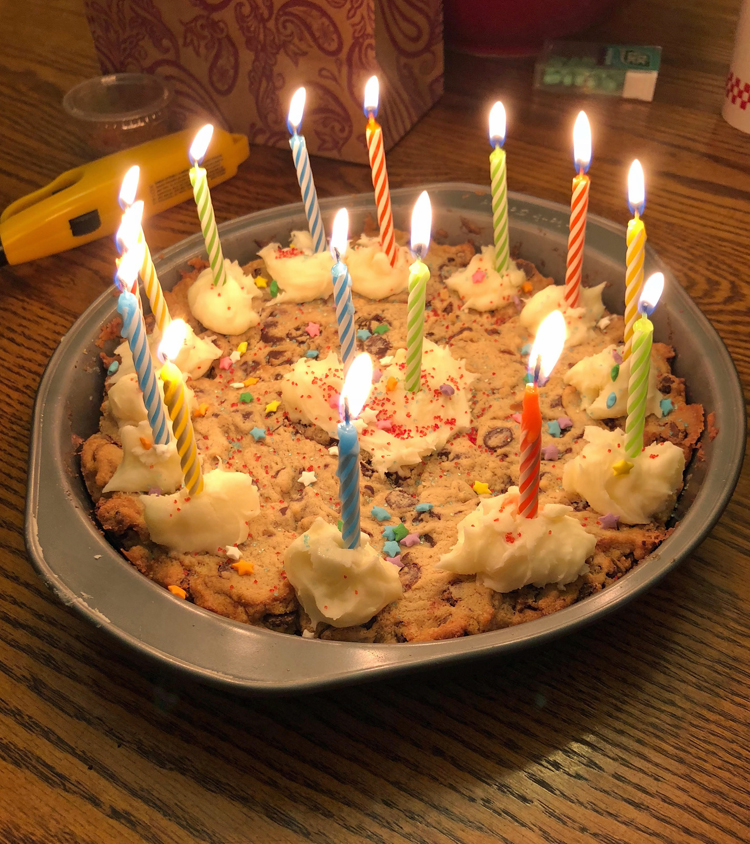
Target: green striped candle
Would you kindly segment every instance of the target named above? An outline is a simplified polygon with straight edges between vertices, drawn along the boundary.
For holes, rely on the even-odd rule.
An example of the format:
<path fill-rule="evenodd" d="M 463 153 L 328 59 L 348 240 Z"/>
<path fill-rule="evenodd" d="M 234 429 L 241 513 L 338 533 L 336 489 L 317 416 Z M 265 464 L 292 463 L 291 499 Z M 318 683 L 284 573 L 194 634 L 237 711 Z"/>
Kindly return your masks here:
<path fill-rule="evenodd" d="M 503 274 L 509 271 L 510 267 L 507 190 L 506 154 L 503 148 L 506 131 L 506 117 L 503 105 L 498 101 L 494 105 L 490 113 L 489 124 L 490 143 L 494 146 L 489 158 L 490 162 L 491 190 L 495 252 L 494 268 L 498 273 Z"/>
<path fill-rule="evenodd" d="M 430 276 L 430 271 L 423 261 L 429 247 L 431 224 L 431 205 L 427 191 L 422 191 L 412 213 L 411 248 L 416 260 L 410 267 L 410 274 L 408 286 L 407 323 L 407 351 L 405 385 L 406 391 L 414 393 L 419 392 L 421 385 L 421 371 L 426 291 L 426 286 Z"/>
<path fill-rule="evenodd" d="M 223 254 L 208 185 L 206 169 L 200 167 L 213 133 L 213 128 L 212 124 L 207 124 L 197 134 L 190 148 L 189 155 L 192 166 L 189 172 L 190 181 L 192 186 L 213 279 L 214 286 L 225 284 L 226 280 Z"/>
<path fill-rule="evenodd" d="M 664 275 L 656 272 L 649 278 L 644 286 L 638 306 L 641 317 L 634 322 L 630 362 L 630 370 L 625 441 L 625 458 L 631 462 L 640 455 L 643 448 L 643 441 L 650 372 L 650 356 L 653 339 L 653 325 L 649 318 L 660 297 L 664 283 Z"/>

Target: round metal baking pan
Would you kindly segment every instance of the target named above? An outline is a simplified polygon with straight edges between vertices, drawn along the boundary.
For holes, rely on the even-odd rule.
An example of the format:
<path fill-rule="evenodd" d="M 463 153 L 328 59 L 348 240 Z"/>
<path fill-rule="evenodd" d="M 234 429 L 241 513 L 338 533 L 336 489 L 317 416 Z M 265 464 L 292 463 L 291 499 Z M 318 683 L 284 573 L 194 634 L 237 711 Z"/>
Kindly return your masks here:
<path fill-rule="evenodd" d="M 242 625 L 180 600 L 138 573 L 104 538 L 91 517 L 92 505 L 81 478 L 74 444 L 97 430 L 104 377 L 94 342 L 102 325 L 116 315 L 114 296 L 109 291 L 97 299 L 67 333 L 51 358 L 39 388 L 35 404 L 30 453 L 26 524 L 26 544 L 36 571 L 65 604 L 140 653 L 202 681 L 253 693 L 296 693 L 504 653 L 551 639 L 606 615 L 649 588 L 697 547 L 714 525 L 732 494 L 742 463 L 745 438 L 745 406 L 739 379 L 727 350 L 715 330 L 651 248 L 647 247 L 646 272 L 661 270 L 668 279 L 664 296 L 654 316 L 656 338 L 676 348 L 675 373 L 688 379 L 689 398 L 714 414 L 715 438 L 702 437 L 702 458 L 691 465 L 676 513 L 676 530 L 653 554 L 608 588 L 548 617 L 511 628 L 453 640 L 415 644 L 379 645 L 312 640 Z M 519 254 L 559 281 L 564 278 L 569 210 L 561 205 L 510 193 L 510 241 Z M 488 189 L 475 185 L 448 183 L 427 186 L 433 203 L 433 230 L 457 244 L 470 237 L 483 244 L 491 241 L 491 210 Z M 604 299 L 610 311 L 623 312 L 625 227 L 589 215 L 584 270 L 589 285 L 609 282 Z M 275 239 L 284 242 L 291 230 L 306 227 L 301 204 L 251 214 L 220 226 L 225 255 L 242 263 L 254 258 L 259 244 Z M 189 258 L 205 253 L 199 233 L 167 250 L 156 262 L 162 284 L 171 289 Z M 352 232 L 360 230 L 366 215 L 375 212 L 371 194 L 323 200 L 321 206 L 328 229 L 337 208 L 349 207 Z M 418 190 L 405 189 L 392 192 L 396 226 L 406 229 Z"/>

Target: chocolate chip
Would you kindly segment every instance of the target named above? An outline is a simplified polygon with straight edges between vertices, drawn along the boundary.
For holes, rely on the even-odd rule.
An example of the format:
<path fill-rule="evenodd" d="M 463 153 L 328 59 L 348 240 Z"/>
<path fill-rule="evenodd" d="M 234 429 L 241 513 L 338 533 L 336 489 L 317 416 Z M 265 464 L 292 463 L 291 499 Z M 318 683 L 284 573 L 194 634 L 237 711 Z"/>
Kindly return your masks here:
<path fill-rule="evenodd" d="M 473 331 L 472 327 L 468 326 L 464 326 L 455 333 L 447 338 L 449 342 L 453 340 L 463 334 L 467 332 Z"/>
<path fill-rule="evenodd" d="M 527 280 L 531 279 L 536 273 L 536 269 L 534 265 L 526 260 L 520 259 L 516 259 L 515 263 L 519 269 L 523 270 Z"/>
<path fill-rule="evenodd" d="M 603 426 L 607 428 L 608 430 L 613 431 L 618 427 L 618 421 L 615 419 L 603 419 L 601 421 Z"/>
<path fill-rule="evenodd" d="M 279 511 L 279 514 L 283 516 L 288 512 L 288 506 L 283 506 L 285 507 L 281 507 Z"/>
<path fill-rule="evenodd" d="M 549 400 L 549 404 L 551 408 L 562 407 L 562 396 L 558 395 Z"/>
<path fill-rule="evenodd" d="M 242 411 L 241 414 L 243 421 L 248 421 L 253 417 L 253 413 L 250 411 Z"/>
<path fill-rule="evenodd" d="M 288 352 L 283 349 L 273 349 L 268 352 L 266 359 L 267 363 L 272 366 L 276 366 L 290 364 L 292 363 L 291 357 L 288 356 Z"/>
<path fill-rule="evenodd" d="M 408 591 L 417 583 L 421 576 L 421 571 L 420 566 L 416 563 L 409 561 L 399 570 L 399 577 L 403 585 L 404 591 Z M 402 554 L 402 560 L 405 558 Z"/>
<path fill-rule="evenodd" d="M 290 633 L 299 633 L 299 618 L 297 612 L 289 612 L 281 614 L 268 614 L 263 617 L 263 624 L 268 628 L 279 632 Z"/>
<path fill-rule="evenodd" d="M 587 502 L 582 499 L 575 499 L 570 503 L 574 511 L 581 512 L 588 508 Z"/>
<path fill-rule="evenodd" d="M 448 302 L 448 303 L 442 312 L 443 314 L 448 315 L 452 313 L 454 308 L 453 304 L 452 302 Z"/>
<path fill-rule="evenodd" d="M 378 334 L 374 334 L 366 340 L 363 345 L 365 351 L 374 357 L 379 359 L 387 355 L 391 347 L 390 341 L 383 335 Z"/>
<path fill-rule="evenodd" d="M 400 489 L 396 489 L 389 492 L 386 496 L 385 502 L 388 507 L 397 510 L 401 510 L 414 507 L 416 503 L 415 498 L 411 495 Z"/>
<path fill-rule="evenodd" d="M 672 388 L 673 380 L 671 376 L 667 375 L 662 378 L 659 383 L 659 390 L 663 393 L 670 394 Z"/>
<path fill-rule="evenodd" d="M 450 606 L 454 607 L 458 604 L 458 599 L 454 596 L 450 588 L 446 588 L 441 595 L 441 599 L 449 604 Z"/>
<path fill-rule="evenodd" d="M 436 543 L 434 539 L 431 534 L 427 533 L 426 534 L 422 534 L 421 538 L 422 542 L 430 547 L 434 547 Z"/>
<path fill-rule="evenodd" d="M 374 487 L 368 484 L 363 485 L 363 490 L 366 494 L 371 496 L 374 495 Z"/>
<path fill-rule="evenodd" d="M 268 319 L 261 328 L 261 332 L 260 337 L 262 342 L 272 345 L 282 342 L 284 338 L 273 334 L 272 331 L 278 324 L 276 320 Z"/>
<path fill-rule="evenodd" d="M 493 451 L 507 446 L 513 441 L 514 435 L 510 428 L 504 426 L 500 426 L 491 429 L 484 434 L 483 441 L 486 448 Z"/>
<path fill-rule="evenodd" d="M 362 475 L 368 478 L 372 477 L 374 475 L 375 471 L 371 465 L 364 460 L 361 460 L 360 464 L 360 468 Z"/>

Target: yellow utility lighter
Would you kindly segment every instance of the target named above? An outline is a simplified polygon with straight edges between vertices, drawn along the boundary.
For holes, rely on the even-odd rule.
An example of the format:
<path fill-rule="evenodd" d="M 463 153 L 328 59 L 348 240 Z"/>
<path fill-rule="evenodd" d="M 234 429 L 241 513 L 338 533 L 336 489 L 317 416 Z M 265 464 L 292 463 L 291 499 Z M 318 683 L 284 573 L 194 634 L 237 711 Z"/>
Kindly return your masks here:
<path fill-rule="evenodd" d="M 140 167 L 140 197 L 144 200 L 144 217 L 160 212 L 190 198 L 192 191 L 188 173 L 189 169 L 188 151 L 195 130 L 184 130 L 110 155 L 65 172 L 48 185 L 12 203 L 0 216 L 0 266 L 22 263 L 70 249 L 115 232 L 121 222 L 122 212 L 118 203 L 119 190 L 124 173 L 135 163 Z M 242 134 L 232 134 L 216 128 L 202 166 L 206 168 L 209 185 L 213 186 L 235 175 L 239 166 L 249 155 L 248 139 Z"/>

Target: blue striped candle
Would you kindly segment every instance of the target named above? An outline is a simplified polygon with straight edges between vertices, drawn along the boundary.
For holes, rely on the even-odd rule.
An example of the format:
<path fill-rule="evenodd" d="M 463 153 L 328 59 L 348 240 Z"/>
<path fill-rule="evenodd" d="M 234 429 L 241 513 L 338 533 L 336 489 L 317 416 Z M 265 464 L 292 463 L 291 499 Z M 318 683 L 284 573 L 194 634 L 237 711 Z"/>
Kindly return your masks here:
<path fill-rule="evenodd" d="M 117 310 L 122 315 L 123 324 L 121 333 L 127 340 L 131 351 L 140 388 L 143 394 L 144 401 L 155 444 L 168 444 L 170 440 L 170 432 L 161 396 L 153 368 L 147 340 L 146 329 L 136 296 L 132 293 L 123 290 L 118 298 Z"/>
<path fill-rule="evenodd" d="M 360 448 L 356 429 L 352 421 L 360 414 L 368 397 L 372 384 L 373 369 L 372 360 L 368 354 L 364 353 L 357 356 L 344 382 L 341 393 L 339 408 L 342 420 L 337 427 L 339 446 L 337 474 L 340 483 L 339 494 L 341 506 L 342 536 L 344 547 L 348 549 L 354 549 L 358 547 L 360 539 L 360 473 L 359 460 Z"/>
<path fill-rule="evenodd" d="M 333 232 L 331 240 L 331 249 L 335 262 L 331 269 L 334 293 L 334 299 L 341 349 L 341 357 L 346 375 L 354 359 L 356 348 L 355 339 L 354 308 L 351 295 L 352 281 L 347 267 L 341 259 L 346 250 L 348 243 L 348 213 L 346 209 L 340 209 L 334 221 Z"/>
<path fill-rule="evenodd" d="M 305 140 L 304 136 L 298 133 L 301 123 L 305 100 L 305 89 L 301 88 L 296 91 L 291 103 L 287 122 L 291 134 L 290 143 L 304 207 L 313 244 L 313 251 L 317 253 L 325 251 L 326 245 L 326 238 Z"/>
<path fill-rule="evenodd" d="M 356 429 L 352 422 L 347 406 L 344 413 L 344 420 L 338 424 L 339 454 L 337 473 L 339 480 L 339 496 L 341 504 L 342 536 L 345 548 L 352 549 L 358 547 L 360 536 L 360 471 L 359 460 L 360 448 Z"/>

